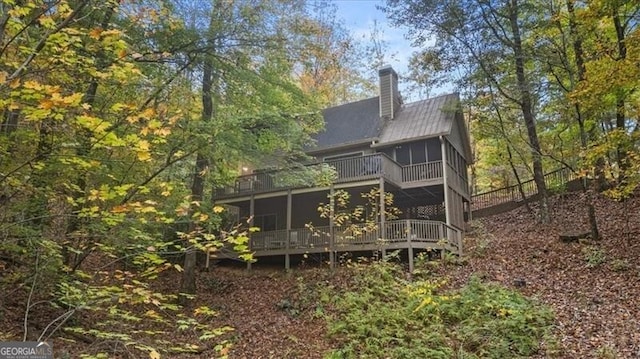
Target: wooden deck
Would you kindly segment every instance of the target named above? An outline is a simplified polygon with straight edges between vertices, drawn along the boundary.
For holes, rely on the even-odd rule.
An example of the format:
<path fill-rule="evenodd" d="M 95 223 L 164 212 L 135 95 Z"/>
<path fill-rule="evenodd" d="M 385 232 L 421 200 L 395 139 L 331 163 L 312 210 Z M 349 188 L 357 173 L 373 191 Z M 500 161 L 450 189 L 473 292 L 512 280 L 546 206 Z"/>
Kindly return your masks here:
<path fill-rule="evenodd" d="M 461 255 L 462 249 L 462 231 L 439 221 L 417 220 L 395 220 L 384 223 L 384 229 L 380 223 L 370 225 L 322 227 L 304 228 L 252 233 L 250 241 L 250 247 L 256 257 L 266 256 L 303 254 L 308 253 L 332 253 L 352 251 L 366 251 L 400 249 L 445 249 Z"/>
<path fill-rule="evenodd" d="M 308 188 L 314 186 L 313 181 L 316 177 L 326 174 L 333 175 L 333 184 L 355 183 L 382 178 L 401 188 L 409 188 L 439 184 L 443 184 L 443 168 L 442 161 L 438 161 L 402 166 L 381 152 L 375 154 L 311 164 L 302 168 L 262 172 L 238 177 L 233 185 L 216 190 L 215 197 L 218 200 L 254 194 L 283 191 L 294 188 Z M 459 183 L 466 188 L 466 181 L 461 178 Z"/>

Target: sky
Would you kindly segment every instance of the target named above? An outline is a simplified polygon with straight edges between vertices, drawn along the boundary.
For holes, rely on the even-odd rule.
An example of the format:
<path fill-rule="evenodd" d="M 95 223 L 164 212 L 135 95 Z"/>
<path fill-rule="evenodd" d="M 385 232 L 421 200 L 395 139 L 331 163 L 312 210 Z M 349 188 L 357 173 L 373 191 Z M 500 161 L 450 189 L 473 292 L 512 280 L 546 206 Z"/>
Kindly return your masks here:
<path fill-rule="evenodd" d="M 376 7 L 385 5 L 383 0 L 333 0 L 338 8 L 338 14 L 355 39 L 367 41 L 373 28 L 375 20 L 377 22 L 378 28 L 382 31 L 383 39 L 387 46 L 387 53 L 390 55 L 387 62 L 399 73 L 406 73 L 410 55 L 417 50 L 412 48 L 410 42 L 405 38 L 406 28 L 392 28 L 383 12 Z M 399 83 L 401 92 L 404 87 Z"/>

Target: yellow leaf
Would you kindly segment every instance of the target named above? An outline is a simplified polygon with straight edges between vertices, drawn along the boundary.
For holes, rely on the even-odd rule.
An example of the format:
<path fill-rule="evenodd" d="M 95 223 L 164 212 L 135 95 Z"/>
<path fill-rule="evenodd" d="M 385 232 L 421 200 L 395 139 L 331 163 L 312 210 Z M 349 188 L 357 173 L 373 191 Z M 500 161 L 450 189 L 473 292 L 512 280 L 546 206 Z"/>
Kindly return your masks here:
<path fill-rule="evenodd" d="M 83 94 L 81 93 L 75 93 L 73 94 L 62 98 L 62 102 L 67 105 L 78 105 L 82 99 L 83 98 Z"/>
<path fill-rule="evenodd" d="M 154 349 L 149 353 L 149 355 L 150 359 L 160 359 L 161 357 L 159 353 Z"/>
<path fill-rule="evenodd" d="M 54 103 L 50 100 L 48 99 L 44 99 L 40 102 L 39 107 L 40 108 L 46 110 L 48 110 L 54 107 Z"/>
<path fill-rule="evenodd" d="M 3 71 L 0 71 L 0 83 L 4 83 L 6 80 L 8 76 L 8 73 Z"/>
<path fill-rule="evenodd" d="M 137 144 L 137 151 L 138 159 L 141 161 L 147 161 L 151 159 L 151 155 L 149 151 L 149 149 L 150 145 L 148 141 L 144 140 L 140 140 Z"/>
<path fill-rule="evenodd" d="M 103 29 L 99 28 L 95 28 L 89 32 L 89 36 L 94 39 L 97 40 L 99 40 L 100 36 L 103 31 Z"/>
<path fill-rule="evenodd" d="M 29 89 L 38 90 L 42 90 L 42 85 L 36 81 L 26 81 L 24 84 L 24 88 Z M 19 84 L 19 79 L 18 82 Z M 14 81 L 15 83 L 15 80 Z M 12 84 L 13 86 L 13 83 Z"/>
<path fill-rule="evenodd" d="M 164 137 L 170 134 L 171 133 L 171 129 L 167 127 L 165 127 L 154 131 L 154 134 Z"/>
<path fill-rule="evenodd" d="M 148 151 L 150 146 L 148 141 L 144 140 L 142 140 L 138 142 L 138 149 L 141 151 Z"/>
<path fill-rule="evenodd" d="M 138 160 L 143 161 L 148 161 L 151 159 L 151 155 L 150 152 L 146 151 L 138 151 L 137 154 Z"/>
<path fill-rule="evenodd" d="M 145 206 L 140 209 L 140 213 L 150 213 L 157 212 L 156 208 L 152 206 Z"/>
<path fill-rule="evenodd" d="M 129 210 L 127 206 L 125 205 L 118 205 L 111 209 L 111 212 L 114 213 L 121 213 L 128 212 Z"/>
<path fill-rule="evenodd" d="M 143 118 L 148 119 L 152 118 L 155 114 L 155 110 L 152 108 L 148 108 L 144 110 L 139 116 Z"/>
<path fill-rule="evenodd" d="M 224 211 L 224 207 L 220 206 L 214 206 L 213 208 L 213 212 L 217 214 L 222 213 Z"/>

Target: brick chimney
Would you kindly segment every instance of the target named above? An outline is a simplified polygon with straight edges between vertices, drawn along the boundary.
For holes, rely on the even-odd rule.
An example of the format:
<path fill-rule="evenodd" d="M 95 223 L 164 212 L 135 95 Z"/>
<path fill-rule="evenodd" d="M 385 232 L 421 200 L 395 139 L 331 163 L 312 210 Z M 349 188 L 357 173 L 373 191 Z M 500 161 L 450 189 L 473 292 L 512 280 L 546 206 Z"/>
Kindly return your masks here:
<path fill-rule="evenodd" d="M 401 98 L 398 89 L 398 76 L 391 66 L 385 66 L 379 70 L 379 79 L 380 93 L 379 98 L 380 118 L 392 120 L 395 114 L 402 104 Z"/>

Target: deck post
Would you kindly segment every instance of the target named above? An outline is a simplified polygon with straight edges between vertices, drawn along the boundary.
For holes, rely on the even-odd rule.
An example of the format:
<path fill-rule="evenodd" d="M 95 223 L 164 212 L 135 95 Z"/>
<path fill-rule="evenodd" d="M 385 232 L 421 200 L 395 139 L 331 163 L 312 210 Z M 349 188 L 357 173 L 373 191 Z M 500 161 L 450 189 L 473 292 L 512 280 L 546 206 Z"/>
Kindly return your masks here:
<path fill-rule="evenodd" d="M 442 136 L 440 136 L 442 156 L 443 174 L 444 193 L 445 215 L 445 221 L 447 225 L 451 225 L 451 213 L 449 193 L 448 172 L 448 163 L 447 152 L 446 139 Z"/>
<path fill-rule="evenodd" d="M 335 232 L 334 228 L 335 204 L 334 195 L 335 195 L 333 183 L 330 187 L 330 205 L 329 228 L 329 255 L 330 267 L 332 270 L 335 269 Z"/>
<path fill-rule="evenodd" d="M 287 215 L 286 222 L 286 231 L 285 246 L 286 250 L 285 259 L 285 270 L 290 270 L 290 257 L 291 237 L 290 239 L 291 232 L 292 210 L 292 192 L 290 188 L 287 192 L 287 202 L 286 217 Z"/>
<path fill-rule="evenodd" d="M 447 146 L 446 139 L 442 136 L 440 136 L 442 156 L 443 170 L 444 199 L 445 209 L 445 220 L 447 228 L 443 228 L 445 232 L 446 230 L 445 237 L 448 242 L 449 239 L 448 225 L 449 227 L 451 224 L 451 208 L 449 188 L 448 180 L 448 169 Z M 442 245 L 441 252 L 441 257 L 444 258 L 444 252 L 446 246 Z"/>
<path fill-rule="evenodd" d="M 414 260 L 412 244 L 412 237 L 411 222 L 410 220 L 406 220 L 406 227 L 407 245 L 408 255 L 409 269 L 409 273 L 413 273 L 414 269 Z"/>
<path fill-rule="evenodd" d="M 379 217 L 380 223 L 380 233 L 379 238 L 381 241 L 383 248 L 383 254 L 382 259 L 386 255 L 386 251 L 384 248 L 385 244 L 386 230 L 386 222 L 385 224 L 386 217 L 385 212 L 386 214 L 385 199 L 385 188 L 384 177 L 381 175 L 379 179 L 380 204 L 380 213 Z"/>
<path fill-rule="evenodd" d="M 250 198 L 249 219 L 249 228 L 253 227 L 254 223 L 255 201 L 254 194 L 251 194 Z M 253 241 L 251 233 L 251 231 L 249 231 L 249 249 L 251 250 L 253 246 Z M 251 262 L 247 260 L 247 270 L 251 270 Z"/>
<path fill-rule="evenodd" d="M 447 229 L 445 223 L 440 223 L 439 230 L 439 242 L 446 239 L 445 238 Z M 440 254 L 442 259 L 444 258 L 444 246 L 441 245 L 441 250 Z"/>

